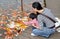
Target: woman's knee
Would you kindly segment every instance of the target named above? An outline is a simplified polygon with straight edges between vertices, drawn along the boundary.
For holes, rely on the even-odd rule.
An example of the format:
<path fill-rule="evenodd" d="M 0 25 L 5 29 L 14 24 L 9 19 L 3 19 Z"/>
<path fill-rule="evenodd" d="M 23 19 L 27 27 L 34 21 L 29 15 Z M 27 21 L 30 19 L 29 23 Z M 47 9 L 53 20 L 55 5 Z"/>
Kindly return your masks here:
<path fill-rule="evenodd" d="M 38 29 L 35 29 L 31 32 L 37 34 L 44 32 Z"/>

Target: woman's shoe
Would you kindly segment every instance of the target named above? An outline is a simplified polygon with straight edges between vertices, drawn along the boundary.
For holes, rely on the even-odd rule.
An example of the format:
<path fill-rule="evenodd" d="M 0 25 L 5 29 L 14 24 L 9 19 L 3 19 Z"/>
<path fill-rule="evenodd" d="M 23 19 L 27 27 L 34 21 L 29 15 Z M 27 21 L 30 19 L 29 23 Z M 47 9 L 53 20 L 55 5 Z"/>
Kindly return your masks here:
<path fill-rule="evenodd" d="M 31 36 L 38 36 L 33 33 L 31 33 Z"/>

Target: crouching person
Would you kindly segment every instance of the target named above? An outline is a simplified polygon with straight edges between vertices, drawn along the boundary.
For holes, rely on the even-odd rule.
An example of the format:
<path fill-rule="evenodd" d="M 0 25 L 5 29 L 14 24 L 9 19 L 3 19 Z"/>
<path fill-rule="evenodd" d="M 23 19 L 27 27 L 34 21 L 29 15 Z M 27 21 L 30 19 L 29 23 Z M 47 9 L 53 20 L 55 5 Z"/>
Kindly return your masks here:
<path fill-rule="evenodd" d="M 32 36 L 44 36 L 45 37 L 48 37 L 55 32 L 55 29 L 54 28 L 55 26 L 54 25 L 56 24 L 51 20 L 48 17 L 52 18 L 53 20 L 55 20 L 55 16 L 51 13 L 51 11 L 48 9 L 47 8 L 43 8 L 39 2 L 35 2 L 32 4 L 33 10 L 35 11 L 35 13 L 33 13 L 37 15 L 37 19 L 40 27 L 40 29 L 37 29 L 35 28 L 33 30 L 31 34 Z M 47 18 L 46 16 L 48 16 Z M 46 15 L 46 16 L 43 15 Z M 42 14 L 44 14 L 42 15 Z"/>

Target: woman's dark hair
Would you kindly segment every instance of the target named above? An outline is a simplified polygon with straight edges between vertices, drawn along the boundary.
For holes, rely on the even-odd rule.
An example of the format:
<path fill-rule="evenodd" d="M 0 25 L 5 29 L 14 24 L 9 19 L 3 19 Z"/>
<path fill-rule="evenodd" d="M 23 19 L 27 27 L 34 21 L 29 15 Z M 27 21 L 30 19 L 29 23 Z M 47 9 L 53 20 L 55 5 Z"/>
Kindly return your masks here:
<path fill-rule="evenodd" d="M 37 15 L 33 13 L 32 12 L 29 16 L 29 18 L 33 19 L 37 18 Z"/>
<path fill-rule="evenodd" d="M 40 3 L 38 2 L 34 2 L 32 5 L 32 7 L 37 9 L 38 10 L 42 10 L 43 9 Z"/>

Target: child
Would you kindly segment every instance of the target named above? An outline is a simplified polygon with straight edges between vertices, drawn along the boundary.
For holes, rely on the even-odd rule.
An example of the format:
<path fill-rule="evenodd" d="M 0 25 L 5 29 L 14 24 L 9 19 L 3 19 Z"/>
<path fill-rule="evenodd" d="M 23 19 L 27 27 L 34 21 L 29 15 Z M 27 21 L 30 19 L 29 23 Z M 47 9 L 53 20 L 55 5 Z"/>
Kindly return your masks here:
<path fill-rule="evenodd" d="M 23 22 L 27 25 L 32 25 L 33 27 L 40 28 L 39 24 L 38 26 L 37 15 L 33 13 L 32 12 L 29 16 L 29 21 L 27 22 Z"/>

